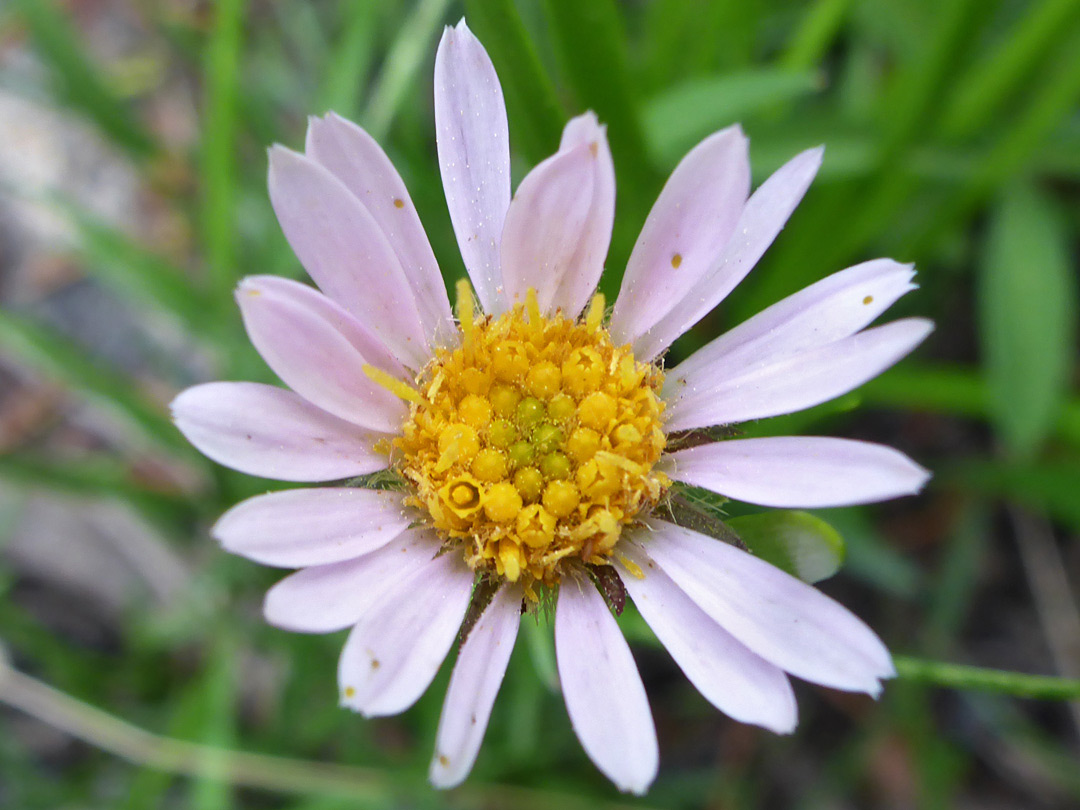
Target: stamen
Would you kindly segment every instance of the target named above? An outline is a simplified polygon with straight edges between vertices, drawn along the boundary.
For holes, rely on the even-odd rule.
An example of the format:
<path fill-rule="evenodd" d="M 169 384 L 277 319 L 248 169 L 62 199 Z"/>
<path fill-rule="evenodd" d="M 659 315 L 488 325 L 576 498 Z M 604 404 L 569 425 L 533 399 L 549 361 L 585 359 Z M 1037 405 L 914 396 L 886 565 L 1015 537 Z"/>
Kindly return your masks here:
<path fill-rule="evenodd" d="M 362 368 L 366 375 L 375 382 L 403 400 L 422 405 L 425 401 L 420 393 L 406 383 L 396 378 L 384 371 L 366 363 Z"/>
<path fill-rule="evenodd" d="M 456 284 L 457 304 L 458 314 L 463 334 L 463 347 L 466 353 L 471 356 L 475 328 L 473 292 L 468 279 L 462 278 Z"/>
<path fill-rule="evenodd" d="M 592 297 L 586 317 L 586 324 L 587 330 L 590 334 L 595 333 L 600 326 L 603 318 L 605 306 L 605 298 L 603 293 L 598 292 Z"/>
<path fill-rule="evenodd" d="M 541 325 L 541 314 L 538 302 L 537 294 L 535 288 L 530 287 L 527 291 L 526 298 L 526 307 L 529 324 L 535 329 Z"/>

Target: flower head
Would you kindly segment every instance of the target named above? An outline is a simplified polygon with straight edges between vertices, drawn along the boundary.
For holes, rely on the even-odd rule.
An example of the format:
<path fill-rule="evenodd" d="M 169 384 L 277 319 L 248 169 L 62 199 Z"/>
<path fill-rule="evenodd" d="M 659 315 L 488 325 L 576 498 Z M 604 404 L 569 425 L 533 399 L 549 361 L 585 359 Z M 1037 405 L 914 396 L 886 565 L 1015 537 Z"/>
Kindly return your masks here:
<path fill-rule="evenodd" d="M 368 716 L 401 712 L 425 691 L 469 616 L 440 721 L 430 779 L 440 787 L 459 783 L 472 767 L 525 610 L 549 593 L 555 600 L 555 643 L 560 679 L 572 725 L 592 761 L 622 790 L 643 793 L 657 773 L 656 733 L 637 669 L 607 604 L 627 594 L 697 689 L 730 717 L 783 733 L 795 728 L 796 710 L 788 675 L 840 689 L 876 694 L 893 671 L 889 653 L 872 631 L 834 600 L 743 550 L 664 519 L 660 506 L 674 481 L 703 487 L 730 498 L 767 506 L 818 507 L 864 503 L 916 492 L 928 473 L 892 448 L 837 438 L 790 437 L 675 443 L 693 431 L 801 410 L 843 394 L 887 368 L 925 339 L 932 326 L 919 318 L 866 328 L 912 285 L 912 267 L 878 259 L 841 271 L 772 306 L 666 371 L 659 360 L 673 341 L 712 309 L 751 269 L 802 197 L 821 161 L 817 148 L 796 156 L 751 195 L 746 138 L 736 126 L 705 139 L 680 162 L 646 220 L 610 316 L 596 288 L 610 241 L 615 199 L 614 171 L 604 129 L 590 112 L 568 122 L 558 152 L 531 170 L 511 199 L 507 124 L 499 82 L 484 49 L 463 23 L 445 32 L 436 57 L 435 104 L 439 159 L 450 215 L 471 283 L 459 282 L 455 320 L 432 250 L 402 181 L 381 149 L 362 129 L 332 114 L 311 120 L 303 155 L 275 145 L 270 151 L 270 196 L 286 237 L 318 288 L 259 275 L 243 280 L 236 294 L 251 341 L 288 389 L 242 382 L 204 384 L 183 392 L 172 405 L 178 426 L 207 456 L 243 472 L 295 482 L 339 481 L 387 470 L 391 486 L 303 488 L 255 497 L 231 509 L 213 530 L 226 548 L 268 565 L 301 568 L 269 591 L 264 610 L 270 623 L 304 633 L 352 628 L 338 667 L 342 703 Z"/>

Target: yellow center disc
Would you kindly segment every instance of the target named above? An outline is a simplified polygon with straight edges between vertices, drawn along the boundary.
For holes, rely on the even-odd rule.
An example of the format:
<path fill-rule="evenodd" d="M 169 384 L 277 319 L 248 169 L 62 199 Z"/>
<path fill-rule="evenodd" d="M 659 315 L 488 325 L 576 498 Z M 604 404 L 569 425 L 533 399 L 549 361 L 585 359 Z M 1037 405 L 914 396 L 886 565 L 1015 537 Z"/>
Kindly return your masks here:
<path fill-rule="evenodd" d="M 659 393 L 664 375 L 654 365 L 636 362 L 628 346 L 616 347 L 602 324 L 603 298 L 597 295 L 584 322 L 540 315 L 531 290 L 528 303 L 498 317 L 473 317 L 470 292 L 465 284 L 458 288 L 463 340 L 458 349 L 439 349 L 420 377 L 420 395 L 413 398 L 401 437 L 395 441 L 398 470 L 416 487 L 410 502 L 430 515 L 430 523 L 452 543 L 461 547 L 471 568 L 521 583 L 534 599 L 534 584 L 554 585 L 569 562 L 606 564 L 623 527 L 644 508 L 655 504 L 671 481 L 653 468 L 665 446 Z"/>

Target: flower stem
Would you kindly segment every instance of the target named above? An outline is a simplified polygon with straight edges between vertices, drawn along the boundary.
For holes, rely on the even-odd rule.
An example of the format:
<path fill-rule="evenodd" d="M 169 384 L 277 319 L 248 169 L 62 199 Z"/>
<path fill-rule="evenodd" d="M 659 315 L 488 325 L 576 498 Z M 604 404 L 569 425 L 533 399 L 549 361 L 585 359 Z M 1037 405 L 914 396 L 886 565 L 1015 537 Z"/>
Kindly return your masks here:
<path fill-rule="evenodd" d="M 430 799 L 431 788 L 412 772 L 350 766 L 221 748 L 157 735 L 77 699 L 11 667 L 0 646 L 0 704 L 6 704 L 91 745 L 140 766 L 184 776 L 220 780 L 230 784 L 286 794 L 335 796 L 390 806 L 404 796 L 426 796 Z M 643 810 L 643 806 L 600 801 L 587 796 L 515 786 L 470 782 L 454 791 L 457 807 L 504 806 L 538 810 L 555 806 L 596 810 Z"/>
<path fill-rule="evenodd" d="M 933 661 L 907 656 L 894 656 L 894 663 L 900 679 L 956 689 L 999 693 L 1026 698 L 1046 700 L 1080 700 L 1080 679 L 1072 679 L 1023 673 Z"/>

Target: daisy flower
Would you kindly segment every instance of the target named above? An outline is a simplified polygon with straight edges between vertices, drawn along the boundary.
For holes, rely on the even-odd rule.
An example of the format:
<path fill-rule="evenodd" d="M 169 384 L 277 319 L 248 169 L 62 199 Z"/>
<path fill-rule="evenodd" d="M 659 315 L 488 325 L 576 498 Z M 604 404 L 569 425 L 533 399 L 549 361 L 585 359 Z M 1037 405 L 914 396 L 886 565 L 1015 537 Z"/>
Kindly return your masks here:
<path fill-rule="evenodd" d="M 663 189 L 633 250 L 613 310 L 596 291 L 609 244 L 615 208 L 615 178 L 604 128 L 590 112 L 568 122 L 557 152 L 531 170 L 511 197 L 507 118 L 499 82 L 487 54 L 463 22 L 445 32 L 435 59 L 435 113 L 439 164 L 452 223 L 471 282 L 458 282 L 455 318 L 433 252 L 404 184 L 381 148 L 361 128 L 333 114 L 311 120 L 303 154 L 276 145 L 270 150 L 269 189 L 274 210 L 296 255 L 319 289 L 281 278 L 256 276 L 243 279 L 236 294 L 248 335 L 286 388 L 243 382 L 216 382 L 188 388 L 172 403 L 176 424 L 196 447 L 216 461 L 249 474 L 295 482 L 361 481 L 265 494 L 234 506 L 213 529 L 224 548 L 264 564 L 299 569 L 272 588 L 264 601 L 267 621 L 294 632 L 325 633 L 351 628 L 338 665 L 341 704 L 370 717 L 402 712 L 424 693 L 458 637 L 462 637 L 439 724 L 430 778 L 440 788 L 460 783 L 473 765 L 524 611 L 551 600 L 559 678 L 571 724 L 592 762 L 622 790 L 643 793 L 658 771 L 657 738 L 642 682 L 609 605 L 628 596 L 685 674 L 710 702 L 734 719 L 785 734 L 798 719 L 788 675 L 832 688 L 876 694 L 894 670 L 885 645 L 858 618 L 819 591 L 739 548 L 664 519 L 665 498 L 679 481 L 755 505 L 808 508 L 860 504 L 918 492 L 928 473 L 894 448 L 824 436 L 709 440 L 711 428 L 798 411 L 839 396 L 882 372 L 918 345 L 933 328 L 923 319 L 866 327 L 913 285 L 913 268 L 882 258 L 841 271 L 770 307 L 667 370 L 661 360 L 671 343 L 717 305 L 751 269 L 799 202 L 821 162 L 820 148 L 797 155 L 751 194 L 747 140 L 737 125 L 708 137 L 681 161 Z"/>

